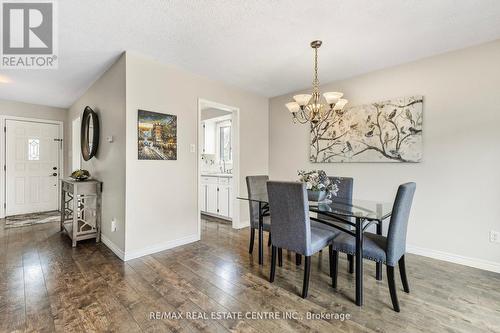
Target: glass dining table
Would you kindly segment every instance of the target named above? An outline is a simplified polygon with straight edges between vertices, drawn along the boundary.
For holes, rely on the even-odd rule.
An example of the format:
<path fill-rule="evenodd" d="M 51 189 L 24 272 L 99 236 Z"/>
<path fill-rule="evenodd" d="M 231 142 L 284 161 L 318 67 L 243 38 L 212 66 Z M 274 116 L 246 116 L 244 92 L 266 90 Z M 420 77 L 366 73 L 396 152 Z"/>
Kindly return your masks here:
<path fill-rule="evenodd" d="M 363 246 L 363 234 L 370 226 L 375 225 L 376 233 L 381 235 L 383 228 L 383 222 L 391 216 L 392 210 L 392 203 L 364 200 L 354 200 L 332 197 L 331 199 L 320 202 L 309 202 L 309 211 L 317 215 L 311 214 L 310 219 L 325 224 L 342 231 L 354 237 L 356 246 L 355 263 L 356 297 L 356 304 L 360 307 L 363 303 L 363 262 L 362 258 Z M 250 195 L 244 195 L 238 196 L 238 199 L 257 203 L 259 208 L 258 247 L 259 264 L 263 265 L 263 221 L 265 216 L 269 216 L 269 202 L 267 193 L 257 193 Z M 382 263 L 376 263 L 376 280 L 382 280 Z"/>

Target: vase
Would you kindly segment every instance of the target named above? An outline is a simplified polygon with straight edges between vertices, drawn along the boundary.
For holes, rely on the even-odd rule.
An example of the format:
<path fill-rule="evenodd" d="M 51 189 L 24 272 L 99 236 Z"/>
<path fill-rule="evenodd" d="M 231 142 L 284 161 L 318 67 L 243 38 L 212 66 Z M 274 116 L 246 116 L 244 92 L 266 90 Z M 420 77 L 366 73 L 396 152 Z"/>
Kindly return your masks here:
<path fill-rule="evenodd" d="M 319 202 L 322 201 L 326 199 L 327 192 L 325 191 L 319 191 L 307 190 L 308 196 L 308 200 L 311 201 Z"/>

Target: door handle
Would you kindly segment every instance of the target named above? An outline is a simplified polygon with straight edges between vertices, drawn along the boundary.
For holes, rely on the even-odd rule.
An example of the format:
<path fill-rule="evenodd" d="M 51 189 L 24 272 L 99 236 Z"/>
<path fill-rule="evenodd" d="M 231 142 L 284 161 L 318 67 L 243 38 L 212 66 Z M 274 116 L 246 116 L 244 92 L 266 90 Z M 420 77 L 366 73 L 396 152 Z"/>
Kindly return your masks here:
<path fill-rule="evenodd" d="M 54 176 L 54 177 L 58 175 L 57 173 L 53 173 L 52 176 Z"/>

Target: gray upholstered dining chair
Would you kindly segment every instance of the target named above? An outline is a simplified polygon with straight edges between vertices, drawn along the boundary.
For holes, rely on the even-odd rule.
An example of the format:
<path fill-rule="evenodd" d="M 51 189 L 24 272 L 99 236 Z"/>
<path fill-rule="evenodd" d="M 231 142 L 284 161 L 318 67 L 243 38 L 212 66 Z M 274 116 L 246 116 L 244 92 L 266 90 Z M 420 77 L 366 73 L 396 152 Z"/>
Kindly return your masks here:
<path fill-rule="evenodd" d="M 406 242 L 407 228 L 410 211 L 416 187 L 416 183 L 410 182 L 399 186 L 393 207 L 387 237 L 371 233 L 364 233 L 363 246 L 363 256 L 364 258 L 385 264 L 387 268 L 388 284 L 393 307 L 396 312 L 400 311 L 395 285 L 394 272 L 394 268 L 398 263 L 404 291 L 409 294 L 409 286 L 406 274 L 405 262 Z M 336 287 L 337 279 L 337 260 L 339 251 L 353 255 L 355 254 L 355 239 L 350 235 L 343 233 L 333 241 L 333 286 Z"/>
<path fill-rule="evenodd" d="M 271 226 L 272 239 L 271 243 L 272 247 L 272 255 L 270 277 L 270 282 L 274 282 L 276 265 L 276 256 L 278 249 L 286 249 L 305 256 L 304 278 L 302 292 L 302 297 L 307 298 L 311 264 L 311 256 L 327 246 L 330 246 L 330 272 L 333 284 L 332 264 L 333 254 L 332 241 L 340 232 L 312 227 L 309 216 L 309 207 L 306 188 L 304 183 L 294 182 L 281 182 L 271 181 L 267 183 L 270 212 L 272 221 Z"/>
<path fill-rule="evenodd" d="M 267 189 L 266 184 L 269 179 L 268 175 L 258 175 L 256 176 L 247 176 L 246 179 L 248 194 L 250 196 L 262 193 L 267 193 Z M 255 232 L 258 228 L 259 222 L 259 203 L 251 201 L 249 201 L 250 225 L 250 236 L 249 253 L 252 253 L 253 251 L 255 236 Z M 270 216 L 264 216 L 263 223 L 263 230 L 269 232 L 270 230 Z"/>

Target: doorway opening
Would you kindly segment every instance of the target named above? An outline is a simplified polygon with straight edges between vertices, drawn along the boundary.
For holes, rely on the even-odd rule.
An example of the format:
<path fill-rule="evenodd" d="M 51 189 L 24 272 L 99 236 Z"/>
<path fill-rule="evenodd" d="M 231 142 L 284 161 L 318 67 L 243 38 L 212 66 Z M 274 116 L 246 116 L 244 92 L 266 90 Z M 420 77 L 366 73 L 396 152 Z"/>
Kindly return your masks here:
<path fill-rule="evenodd" d="M 63 131 L 62 122 L 56 121 L 47 121 L 35 119 L 12 117 L 3 117 L 4 130 L 2 152 L 4 164 L 2 179 L 3 183 L 3 217 L 44 212 L 54 212 L 60 209 L 59 195 L 61 174 L 63 174 Z"/>
<path fill-rule="evenodd" d="M 199 195 L 198 208 L 200 215 L 198 229 L 200 233 L 201 214 L 210 216 L 225 220 L 232 224 L 233 228 L 239 228 L 240 218 L 240 203 L 237 199 L 240 184 L 239 177 L 239 108 L 211 101 L 200 99 L 198 105 L 198 191 Z"/>

